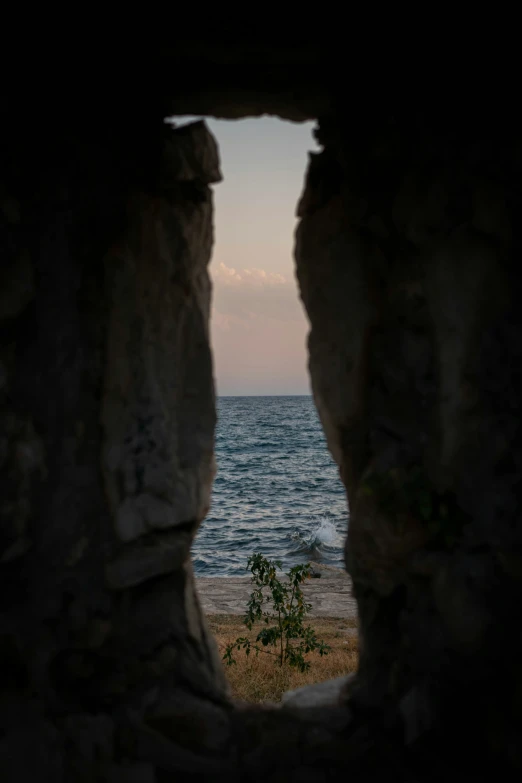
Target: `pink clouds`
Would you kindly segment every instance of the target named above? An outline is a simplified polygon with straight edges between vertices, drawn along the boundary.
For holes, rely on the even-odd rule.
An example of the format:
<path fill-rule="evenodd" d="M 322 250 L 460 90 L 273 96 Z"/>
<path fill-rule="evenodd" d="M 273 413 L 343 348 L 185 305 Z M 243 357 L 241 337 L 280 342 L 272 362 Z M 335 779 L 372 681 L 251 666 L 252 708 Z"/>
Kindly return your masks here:
<path fill-rule="evenodd" d="M 257 287 L 279 285 L 283 285 L 288 282 L 283 275 L 273 272 L 267 272 L 261 269 L 256 268 L 248 269 L 243 269 L 239 271 L 220 262 L 212 274 L 214 282 L 226 285 L 232 285 L 236 286 L 243 285 Z"/>
<path fill-rule="evenodd" d="M 233 122 L 208 119 L 208 123 L 218 142 L 224 179 L 214 189 L 215 221 L 215 246 L 210 270 L 213 281 L 212 330 L 215 375 L 219 394 L 308 394 L 309 390 L 305 344 L 308 326 L 298 295 L 293 269 L 293 237 L 296 223 L 295 210 L 303 185 L 309 150 L 315 146 L 311 123 L 294 124 L 267 117 Z"/>
<path fill-rule="evenodd" d="M 214 264 L 211 270 L 213 281 L 212 339 L 218 382 L 218 393 L 225 394 L 309 393 L 306 371 L 306 343 L 307 323 L 297 292 L 295 281 L 286 279 L 285 275 L 256 268 L 235 269 L 221 262 Z"/>

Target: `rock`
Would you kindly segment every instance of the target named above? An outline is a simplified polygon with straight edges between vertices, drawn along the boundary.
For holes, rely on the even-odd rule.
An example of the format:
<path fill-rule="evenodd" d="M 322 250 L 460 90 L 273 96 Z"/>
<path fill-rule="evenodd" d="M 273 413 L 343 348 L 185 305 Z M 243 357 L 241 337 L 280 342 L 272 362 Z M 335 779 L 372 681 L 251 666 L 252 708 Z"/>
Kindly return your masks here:
<path fill-rule="evenodd" d="M 148 725 L 177 742 L 181 742 L 181 736 L 198 737 L 197 745 L 211 752 L 218 752 L 225 749 L 230 740 L 230 723 L 227 712 L 224 708 L 195 696 L 188 691 L 180 688 L 175 691 L 171 689 L 165 689 L 154 698 L 146 712 L 146 721 Z"/>
<path fill-rule="evenodd" d="M 150 764 L 137 762 L 130 762 L 121 764 L 112 764 L 108 769 L 104 770 L 103 783 L 156 783 L 157 780 L 154 766 Z"/>
<path fill-rule="evenodd" d="M 131 497 L 127 497 L 119 507 L 116 520 L 116 527 L 118 534 L 122 541 L 131 541 L 152 530 L 157 529 L 161 530 L 171 528 L 188 520 L 178 516 L 174 505 L 162 499 L 146 493 Z"/>
<path fill-rule="evenodd" d="M 216 183 L 222 180 L 217 143 L 204 121 L 197 121 L 174 129 L 166 135 L 164 158 L 164 174 L 169 182 L 187 182 L 196 180 L 204 184 Z"/>
<path fill-rule="evenodd" d="M 188 555 L 190 540 L 186 534 L 177 536 L 155 536 L 140 540 L 126 547 L 119 556 L 107 564 L 105 571 L 107 586 L 112 590 L 123 590 L 162 575 L 181 569 Z"/>
<path fill-rule="evenodd" d="M 226 759 L 218 756 L 213 758 L 208 752 L 194 752 L 173 741 L 162 733 L 155 731 L 137 718 L 132 718 L 131 723 L 135 741 L 134 747 L 137 756 L 144 761 L 151 763 L 161 770 L 173 773 L 200 775 L 206 780 L 219 780 L 219 774 L 224 780 L 230 776 L 232 769 Z"/>
<path fill-rule="evenodd" d="M 76 754 L 84 763 L 91 763 L 100 759 L 110 760 L 113 756 L 114 722 L 108 715 L 71 714 L 64 720 L 64 728 L 67 739 Z"/>
<path fill-rule="evenodd" d="M 312 569 L 311 578 L 344 579 L 350 579 L 345 569 L 313 561 L 309 562 Z"/>
<path fill-rule="evenodd" d="M 6 269 L 3 264 L 0 274 L 0 320 L 14 318 L 23 312 L 33 298 L 35 293 L 34 271 L 29 255 L 23 251 L 18 257 L 12 260 L 11 266 Z"/>
<path fill-rule="evenodd" d="M 66 783 L 64 776 L 64 757 L 62 743 L 59 733 L 51 723 L 41 720 L 29 726 L 8 731 L 0 740 L 0 778 L 3 783 L 24 783 L 28 781 L 46 780 L 55 783 Z"/>
<path fill-rule="evenodd" d="M 522 348 L 520 122 L 509 79 L 496 77 L 493 58 L 487 58 L 487 71 L 449 78 L 421 73 L 415 101 L 392 56 L 377 78 L 358 78 L 346 89 L 347 47 L 313 19 L 302 32 L 293 19 L 292 35 L 234 29 L 229 19 L 203 34 L 199 25 L 164 25 L 169 41 L 130 58 L 122 37 L 84 53 L 73 35 L 66 81 L 48 77 L 44 58 L 35 55 L 23 81 L 8 79 L 3 120 L 0 219 L 0 359 L 2 363 L 0 441 L 1 542 L 3 651 L 9 710 L 1 699 L 0 781 L 125 780 L 301 780 L 445 779 L 519 779 L 522 767 L 520 662 L 522 437 L 520 425 Z M 212 752 L 199 753 L 197 725 L 179 742 L 145 725 L 142 698 L 151 688 L 196 692 L 219 708 L 225 692 L 194 598 L 192 574 L 184 568 L 193 536 L 209 505 L 214 466 L 215 406 L 209 333 L 210 284 L 207 271 L 213 240 L 211 183 L 220 179 L 217 147 L 202 122 L 169 132 L 161 123 L 169 111 L 234 118 L 269 113 L 296 120 L 320 117 L 321 153 L 313 156 L 299 213 L 295 255 L 301 295 L 310 320 L 309 365 L 314 397 L 330 449 L 352 503 L 347 554 L 364 639 L 351 724 L 333 732 L 334 713 L 348 715 L 348 707 L 317 707 L 338 697 L 332 684 L 287 697 L 287 708 L 230 709 L 232 732 L 229 748 L 220 723 Z M 317 614 L 355 611 L 351 580 L 322 570 L 305 588 Z M 200 581 L 204 601 L 219 611 L 232 611 L 251 591 L 249 582 Z M 83 702 L 93 715 L 65 738 L 62 726 Z M 111 727 L 98 717 L 100 710 L 114 723 L 116 761 L 109 759 Z M 369 487 L 362 477 L 397 478 L 392 494 L 386 482 Z M 87 761 L 71 776 L 68 752 Z M 305 721 L 295 703 L 314 703 Z M 416 470 L 422 486 L 402 481 Z M 133 706 L 138 714 L 135 726 L 125 723 Z M 419 58 L 405 58 L 413 71 Z M 183 700 L 176 716 L 183 725 Z"/>
<path fill-rule="evenodd" d="M 320 707 L 337 704 L 341 696 L 343 689 L 354 679 L 354 675 L 349 675 L 288 691 L 283 694 L 281 701 L 283 707 L 301 708 Z"/>
<path fill-rule="evenodd" d="M 0 558 L 0 562 L 5 563 L 22 556 L 31 548 L 31 539 L 24 536 L 19 538 L 9 547 L 3 552 Z"/>
<path fill-rule="evenodd" d="M 162 173 L 166 187 L 197 181 L 199 190 L 195 201 L 189 193 L 168 199 L 141 192 L 130 201 L 128 221 L 132 228 L 122 249 L 116 248 L 106 259 L 107 278 L 111 290 L 102 406 L 104 479 L 119 540 L 130 543 L 150 531 L 190 523 L 195 529 L 209 508 L 211 484 L 214 475 L 213 436 L 216 417 L 208 325 L 210 306 L 210 285 L 207 269 L 213 240 L 211 195 L 206 183 L 219 178 L 219 162 L 216 144 L 203 122 L 166 132 L 164 154 L 170 163 Z"/>
<path fill-rule="evenodd" d="M 116 516 L 116 530 L 119 537 L 123 542 L 135 540 L 147 532 L 147 527 L 141 511 L 137 506 L 135 498 L 131 497 L 126 497 L 119 507 Z"/>

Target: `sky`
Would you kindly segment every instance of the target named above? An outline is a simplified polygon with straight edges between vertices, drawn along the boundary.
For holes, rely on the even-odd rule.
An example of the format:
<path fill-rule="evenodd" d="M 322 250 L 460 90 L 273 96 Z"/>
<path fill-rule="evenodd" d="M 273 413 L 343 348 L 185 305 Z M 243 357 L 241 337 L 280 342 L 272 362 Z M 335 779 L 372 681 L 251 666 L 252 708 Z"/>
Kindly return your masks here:
<path fill-rule="evenodd" d="M 237 121 L 205 120 L 218 142 L 224 180 L 214 186 L 215 221 L 215 241 L 210 269 L 213 286 L 211 329 L 217 395 L 253 395 L 310 394 L 310 387 L 307 370 L 306 339 L 309 328 L 307 318 L 298 295 L 293 262 L 293 239 L 296 222 L 295 210 L 303 185 L 309 152 L 318 149 L 312 135 L 313 123 L 295 124 L 268 117 Z M 188 119 L 175 118 L 176 124 L 184 124 Z"/>

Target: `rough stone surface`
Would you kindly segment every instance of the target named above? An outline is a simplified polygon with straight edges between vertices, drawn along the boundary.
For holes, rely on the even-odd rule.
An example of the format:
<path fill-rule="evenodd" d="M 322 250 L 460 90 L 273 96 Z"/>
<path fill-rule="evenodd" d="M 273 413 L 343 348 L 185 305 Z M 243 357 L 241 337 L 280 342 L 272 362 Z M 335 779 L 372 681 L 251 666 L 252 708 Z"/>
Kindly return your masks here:
<path fill-rule="evenodd" d="M 309 346 L 313 393 L 329 445 L 349 494 L 351 516 L 345 555 L 358 603 L 362 649 L 358 678 L 350 689 L 354 707 L 372 711 L 387 703 L 404 724 L 405 747 L 431 755 L 443 736 L 447 753 L 486 765 L 496 761 L 520 767 L 522 758 L 513 745 L 515 696 L 506 683 L 518 681 L 519 637 L 510 633 L 511 617 L 519 615 L 522 585 L 518 563 L 522 546 L 519 505 L 513 487 L 522 480 L 520 417 L 522 323 L 518 304 L 522 291 L 516 271 L 522 244 L 516 216 L 520 206 L 518 141 L 504 140 L 502 160 L 491 128 L 413 129 L 403 124 L 384 123 L 364 136 L 345 122 L 324 120 L 318 133 L 325 150 L 311 157 L 306 187 L 298 209 L 301 218 L 296 241 L 297 270 L 302 298 L 312 324 Z M 472 741 L 467 745 L 462 734 L 463 724 Z"/>
<path fill-rule="evenodd" d="M 509 79 L 472 73 L 463 78 L 423 78 L 419 91 L 397 71 L 395 53 L 373 79 L 364 79 L 352 45 L 332 46 L 332 31 L 320 36 L 315 18 L 302 37 L 293 19 L 292 34 L 214 27 L 190 36 L 182 23 L 149 52 L 113 42 L 57 57 L 59 72 L 49 74 L 51 42 L 5 88 L 0 200 L 0 779 L 8 781 L 215 781 L 440 780 L 520 779 L 522 548 L 519 492 L 522 478 L 520 407 L 522 392 L 520 125 Z M 297 120 L 320 116 L 318 138 L 324 149 L 312 158 L 299 211 L 296 257 L 301 294 L 311 321 L 310 368 L 316 405 L 350 499 L 351 521 L 346 556 L 357 604 L 363 645 L 358 676 L 346 685 L 337 706 L 244 709 L 230 703 L 219 661 L 201 614 L 189 560 L 190 542 L 207 507 L 213 472 L 214 403 L 208 330 L 209 286 L 206 270 L 212 242 L 211 183 L 221 178 L 215 144 L 201 124 L 174 132 L 162 123 L 166 115 L 207 113 L 228 118 L 267 113 Z"/>
<path fill-rule="evenodd" d="M 191 541 L 207 509 L 214 470 L 213 450 L 215 413 L 208 326 L 210 290 L 207 268 L 213 240 L 211 192 L 207 184 L 220 178 L 217 146 L 202 122 L 177 131 L 161 125 L 147 136 L 147 150 L 96 138 L 65 139 L 40 151 L 41 158 L 5 166 L 7 200 L 3 200 L 1 234 L 5 262 L 0 315 L 0 490 L 0 557 L 3 599 L 0 608 L 0 776 L 2 780 L 155 781 L 156 766 L 127 746 L 124 716 L 131 711 L 142 717 L 153 702 L 144 702 L 144 688 L 156 683 L 180 713 L 180 693 L 191 693 L 193 712 L 203 712 L 202 704 L 226 704 L 226 686 L 214 642 L 207 632 L 195 590 L 189 555 Z M 178 743 L 181 759 L 190 732 Z M 209 747 L 215 747 L 217 735 L 207 731 Z M 187 699 L 185 721 L 191 710 Z"/>
<path fill-rule="evenodd" d="M 353 675 L 340 677 L 327 681 L 285 692 L 281 700 L 283 705 L 287 707 L 302 708 L 307 708 L 322 707 L 340 703 L 345 690 L 348 685 L 353 679 Z"/>
<path fill-rule="evenodd" d="M 208 330 L 210 286 L 206 267 L 210 256 L 213 235 L 211 198 L 206 183 L 220 178 L 216 144 L 202 122 L 171 132 L 167 138 L 166 168 L 161 176 L 173 178 L 162 183 L 166 193 L 162 199 L 136 193 L 130 200 L 127 218 L 132 231 L 107 257 L 107 285 L 110 307 L 102 420 L 104 427 L 104 471 L 107 493 L 111 503 L 119 537 L 126 542 L 154 529 L 166 529 L 185 524 L 197 524 L 207 511 L 214 469 L 213 440 L 215 414 Z M 171 188 L 180 184 L 193 189 L 179 194 Z M 177 149 L 181 160 L 172 162 Z"/>
<path fill-rule="evenodd" d="M 174 572 L 182 568 L 187 558 L 191 537 L 186 534 L 164 536 L 151 536 L 125 548 L 118 557 L 111 560 L 106 567 L 105 574 L 107 586 L 113 590 L 122 590 L 145 582 L 155 577 Z"/>

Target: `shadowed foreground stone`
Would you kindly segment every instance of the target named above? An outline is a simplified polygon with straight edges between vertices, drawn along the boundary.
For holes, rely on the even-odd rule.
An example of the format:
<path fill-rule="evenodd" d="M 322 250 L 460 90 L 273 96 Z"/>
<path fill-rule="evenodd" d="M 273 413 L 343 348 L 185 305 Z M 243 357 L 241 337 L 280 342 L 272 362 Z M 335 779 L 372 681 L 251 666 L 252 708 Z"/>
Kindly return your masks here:
<path fill-rule="evenodd" d="M 171 716 L 198 715 L 198 728 L 216 725 L 215 714 L 204 713 L 206 703 L 226 704 L 227 688 L 214 642 L 207 631 L 196 596 L 189 554 L 191 541 L 207 509 L 215 467 L 213 454 L 215 410 L 208 331 L 210 288 L 207 270 L 213 238 L 210 182 L 220 179 L 217 145 L 202 122 L 177 131 L 160 126 L 153 138 L 156 156 L 144 179 L 136 149 L 128 159 L 126 144 L 112 150 L 108 139 L 65 141 L 13 173 L 16 188 L 2 208 L 2 235 L 9 269 L 19 270 L 18 258 L 24 258 L 38 287 L 24 293 L 15 275 L 4 289 L 6 303 L 2 317 L 0 441 L 2 458 L 0 552 L 2 584 L 0 656 L 2 682 L 0 712 L 0 764 L 2 780 L 150 780 L 163 752 L 148 732 L 148 720 L 157 721 L 170 692 L 173 696 Z M 210 747 L 215 741 L 214 730 L 206 729 Z M 32 185 L 24 190 L 24 176 Z"/>
<path fill-rule="evenodd" d="M 327 681 L 308 686 L 304 686 L 284 693 L 281 700 L 283 706 L 302 708 L 333 706 L 340 703 L 349 683 L 353 681 L 354 675 L 349 675 L 340 677 Z"/>
<path fill-rule="evenodd" d="M 522 237 L 517 216 L 522 205 L 519 131 L 500 138 L 490 125 L 473 126 L 473 121 L 450 126 L 384 122 L 364 131 L 338 119 L 321 123 L 319 136 L 325 150 L 311 156 L 306 186 L 298 209 L 301 218 L 296 237 L 297 272 L 303 300 L 313 327 L 309 337 L 310 367 L 315 403 L 350 499 L 350 522 L 345 556 L 358 604 L 362 649 L 357 679 L 350 688 L 353 708 L 378 713 L 386 703 L 397 714 L 405 750 L 431 757 L 485 764 L 522 765 L 522 756 L 514 738 L 520 728 L 519 660 L 522 649 L 517 631 L 522 597 L 522 532 L 519 495 L 515 488 L 522 480 L 522 443 L 520 423 L 522 337 L 520 265 Z"/>
<path fill-rule="evenodd" d="M 0 181 L 0 779 L 8 783 L 43 780 L 59 783 L 165 783 L 169 781 L 361 781 L 519 780 L 522 772 L 521 608 L 522 604 L 522 430 L 521 145 L 517 101 L 501 92 L 505 78 L 455 80 L 457 97 L 440 75 L 417 90 L 394 69 L 395 54 L 372 81 L 348 64 L 351 47 L 321 40 L 313 22 L 303 38 L 235 32 L 220 26 L 189 39 L 182 23 L 153 54 L 115 42 L 59 59 L 59 75 L 45 73 L 52 45 L 26 69 L 32 82 L 23 91 L 17 79 L 6 80 Z M 319 117 L 320 152 L 312 155 L 300 205 L 295 254 L 301 295 L 310 320 L 309 363 L 316 406 L 351 503 L 346 559 L 357 604 L 362 645 L 358 675 L 345 685 L 336 706 L 243 708 L 233 704 L 196 595 L 190 559 L 190 544 L 208 507 L 213 473 L 215 409 L 208 324 L 210 291 L 207 269 L 212 243 L 212 184 L 221 178 L 216 146 L 203 123 L 173 130 L 163 124 L 164 116 L 198 111 L 233 117 L 274 112 L 292 119 Z"/>

